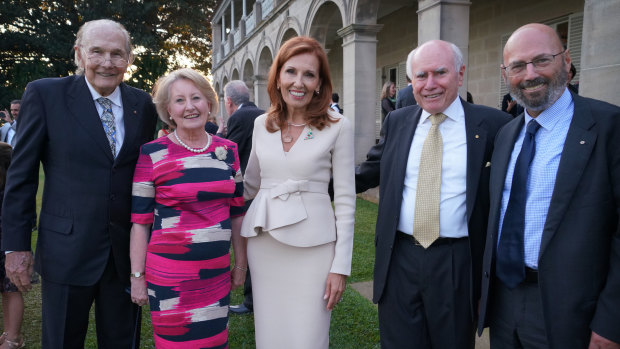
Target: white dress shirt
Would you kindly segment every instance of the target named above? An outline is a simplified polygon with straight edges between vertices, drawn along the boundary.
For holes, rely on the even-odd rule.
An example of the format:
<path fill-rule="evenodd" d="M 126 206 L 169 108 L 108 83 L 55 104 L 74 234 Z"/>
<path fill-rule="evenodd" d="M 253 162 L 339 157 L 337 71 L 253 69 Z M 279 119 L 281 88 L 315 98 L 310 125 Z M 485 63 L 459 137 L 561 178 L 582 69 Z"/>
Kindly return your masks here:
<path fill-rule="evenodd" d="M 107 96 L 101 96 L 92 86 L 88 81 L 88 79 L 85 79 L 88 87 L 93 98 L 93 102 L 95 105 L 98 112 L 100 119 L 104 111 L 103 107 L 96 101 L 98 98 L 103 97 L 108 98 L 112 102 L 111 107 L 114 115 L 116 131 L 115 135 L 116 145 L 116 152 L 115 156 L 117 156 L 122 148 L 125 132 L 123 118 L 124 117 L 123 110 L 122 99 L 120 91 L 120 87 L 117 86 L 115 90 L 111 94 Z M 103 129 L 103 123 L 102 126 Z"/>
<path fill-rule="evenodd" d="M 457 238 L 468 236 L 466 212 L 466 184 L 467 146 L 464 111 L 459 97 L 443 112 L 448 118 L 438 127 L 443 139 L 442 174 L 440 194 L 440 237 Z M 408 158 L 398 230 L 407 234 L 412 234 L 413 227 L 419 166 L 422 148 L 431 126 L 431 122 L 429 118 L 431 114 L 423 110 L 414 134 Z"/>

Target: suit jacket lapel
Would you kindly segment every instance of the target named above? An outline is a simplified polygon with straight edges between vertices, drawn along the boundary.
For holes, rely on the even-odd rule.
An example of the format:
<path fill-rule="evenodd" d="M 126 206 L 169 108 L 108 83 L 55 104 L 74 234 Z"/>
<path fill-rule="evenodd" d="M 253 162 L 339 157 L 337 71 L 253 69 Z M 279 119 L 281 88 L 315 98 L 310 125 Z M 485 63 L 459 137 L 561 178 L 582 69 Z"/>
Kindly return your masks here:
<path fill-rule="evenodd" d="M 396 152 L 392 157 L 399 160 L 390 162 L 396 165 L 392 169 L 396 174 L 394 184 L 400 187 L 394 192 L 398 193 L 402 193 L 404 185 L 404 180 L 406 175 L 407 165 L 410 150 L 414 135 L 422 113 L 422 108 L 415 108 L 416 112 L 411 115 L 407 115 L 400 119 L 400 123 L 391 125 L 392 130 L 391 132 L 398 134 L 397 136 L 393 135 L 389 137 L 396 141 L 398 145 Z M 397 207 L 400 207 L 400 201 Z M 401 196 L 398 200 L 402 200 Z M 400 211 L 396 214 L 400 215 Z"/>
<path fill-rule="evenodd" d="M 469 221 L 476 199 L 482 168 L 485 164 L 483 164 L 486 145 L 487 131 L 482 125 L 484 121 L 482 117 L 475 112 L 469 103 L 465 103 L 461 100 L 464 111 L 465 118 L 467 158 L 466 179 L 466 210 L 467 220 Z"/>
<path fill-rule="evenodd" d="M 120 84 L 122 102 L 123 100 L 123 122 L 125 129 L 125 136 L 123 141 L 123 145 L 118 154 L 117 159 L 122 157 L 133 148 L 133 144 L 136 138 L 136 134 L 139 130 L 140 120 L 143 115 L 138 115 L 137 106 L 137 99 L 130 89 L 123 83 Z"/>
<path fill-rule="evenodd" d="M 71 112 L 77 124 L 81 125 L 91 136 L 94 141 L 107 156 L 112 160 L 113 158 L 111 153 L 109 144 L 98 113 L 91 94 L 85 81 L 85 76 L 75 76 L 75 82 L 69 87 L 68 94 L 68 108 Z"/>
<path fill-rule="evenodd" d="M 590 110 L 578 95 L 573 95 L 574 105 L 574 115 L 565 142 L 556 176 L 556 180 L 542 236 L 539 259 L 556 232 L 570 204 L 576 188 L 579 183 L 589 159 L 597 138 L 597 134 L 592 129 L 595 123 Z"/>
<path fill-rule="evenodd" d="M 504 185 L 511 156 L 515 142 L 524 124 L 524 114 L 520 114 L 515 120 L 511 121 L 500 130 L 501 136 L 496 138 L 492 159 L 490 181 L 489 185 L 490 195 L 489 229 L 492 229 L 495 242 L 493 246 L 496 247 L 497 237 L 497 232 L 499 221 Z"/>

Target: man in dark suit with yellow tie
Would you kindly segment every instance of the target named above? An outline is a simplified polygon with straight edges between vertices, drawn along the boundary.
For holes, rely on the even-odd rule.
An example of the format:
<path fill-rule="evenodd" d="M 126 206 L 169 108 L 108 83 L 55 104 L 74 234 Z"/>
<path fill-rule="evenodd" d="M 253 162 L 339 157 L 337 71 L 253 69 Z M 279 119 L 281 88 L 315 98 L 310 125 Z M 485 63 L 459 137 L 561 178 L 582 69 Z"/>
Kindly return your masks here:
<path fill-rule="evenodd" d="M 604 102 L 578 96 L 570 92 L 567 86 L 571 58 L 554 29 L 543 24 L 528 24 L 516 30 L 505 44 L 502 73 L 512 95 L 526 110 L 501 129 L 496 138 L 490 177 L 490 212 L 484 260 L 479 332 L 486 326 L 490 327 L 491 348 L 549 348 L 554 349 L 577 348 L 620 348 L 620 108 Z"/>
<path fill-rule="evenodd" d="M 460 349 L 473 348 L 481 266 L 488 210 L 488 177 L 494 138 L 498 129 L 511 118 L 497 109 L 471 104 L 459 98 L 458 89 L 462 85 L 465 68 L 460 50 L 452 43 L 436 40 L 422 44 L 410 54 L 414 95 L 419 105 L 394 110 L 386 117 L 380 142 L 369 151 L 367 159 L 356 171 L 356 186 L 358 192 L 380 185 L 380 198 L 375 241 L 376 250 L 373 301 L 378 302 L 381 348 L 447 348 Z"/>
<path fill-rule="evenodd" d="M 126 290 L 131 277 L 143 277 L 144 270 L 130 270 L 129 255 L 129 238 L 132 178 L 140 146 L 153 138 L 157 117 L 150 96 L 145 92 L 125 85 L 122 81 L 127 68 L 133 61 L 132 49 L 129 34 L 121 24 L 110 20 L 97 20 L 84 23 L 78 32 L 74 48 L 77 74 L 69 77 L 44 79 L 29 83 L 24 94 L 13 160 L 7 175 L 2 222 L 2 248 L 6 253 L 6 269 L 9 277 L 21 291 L 29 291 L 33 262 L 30 240 L 39 178 L 39 163 L 43 165 L 45 178 L 34 267 L 42 276 L 42 348 L 83 348 L 91 306 L 94 301 L 98 348 L 133 348 L 139 341 L 140 308 L 133 304 Z"/>

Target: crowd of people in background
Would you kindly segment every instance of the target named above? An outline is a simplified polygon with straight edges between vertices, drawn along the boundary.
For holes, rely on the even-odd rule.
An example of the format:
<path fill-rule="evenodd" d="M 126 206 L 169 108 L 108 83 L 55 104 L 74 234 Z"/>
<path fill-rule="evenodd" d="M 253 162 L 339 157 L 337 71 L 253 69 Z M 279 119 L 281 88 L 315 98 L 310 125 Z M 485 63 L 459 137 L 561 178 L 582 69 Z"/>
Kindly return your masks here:
<path fill-rule="evenodd" d="M 381 137 L 361 164 L 354 164 L 354 132 L 332 84 L 326 53 L 317 40 L 302 36 L 287 40 L 276 54 L 266 82 L 271 105 L 265 112 L 253 103 L 246 83 L 236 79 L 223 86 L 226 123 L 221 116 L 217 94 L 203 73 L 187 68 L 174 70 L 159 78 L 150 94 L 123 83 L 125 72 L 135 60 L 129 32 L 117 21 L 104 19 L 85 22 L 77 33 L 74 47 L 75 75 L 30 81 L 21 100 L 11 101 L 9 110 L 0 111 L 0 152 L 1 284 L 4 330 L 0 335 L 0 348 L 23 348 L 24 293 L 32 289 L 34 269 L 41 275 L 42 348 L 84 348 L 90 310 L 94 303 L 97 343 L 100 348 L 135 348 L 140 345 L 141 307 L 148 305 L 156 348 L 226 348 L 229 342 L 228 314 L 254 313 L 256 348 L 328 348 L 332 310 L 340 303 L 352 265 L 356 193 L 379 186 L 380 194 L 376 227 L 373 302 L 377 303 L 381 348 L 474 348 L 475 334 L 489 326 L 491 348 L 620 348 L 620 235 L 620 107 L 579 96 L 571 56 L 552 27 L 531 23 L 518 28 L 506 42 L 500 69 L 508 90 L 499 109 L 475 104 L 458 96 L 467 70 L 459 47 L 444 40 L 431 40 L 413 49 L 406 58 L 407 86 L 397 91 L 394 81 L 386 81 L 381 90 Z M 30 243 L 36 225 L 36 198 L 41 164 L 45 173 L 35 256 Z M 230 291 L 243 285 L 243 303 L 230 305 Z"/>

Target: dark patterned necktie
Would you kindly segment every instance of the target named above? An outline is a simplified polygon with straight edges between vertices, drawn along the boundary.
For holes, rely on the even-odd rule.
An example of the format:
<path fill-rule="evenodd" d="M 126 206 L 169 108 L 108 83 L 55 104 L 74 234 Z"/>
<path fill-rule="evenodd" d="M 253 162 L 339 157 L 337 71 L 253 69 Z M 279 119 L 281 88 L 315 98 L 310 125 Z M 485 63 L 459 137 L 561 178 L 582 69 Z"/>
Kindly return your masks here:
<path fill-rule="evenodd" d="M 101 97 L 96 100 L 103 108 L 104 110 L 101 116 L 101 120 L 107 137 L 109 142 L 110 147 L 113 157 L 116 157 L 116 141 L 115 137 L 116 133 L 115 122 L 115 118 L 111 108 L 111 101 L 107 98 Z"/>
<path fill-rule="evenodd" d="M 527 125 L 521 150 L 516 161 L 512 182 L 510 195 L 502 227 L 499 244 L 497 248 L 496 269 L 497 276 L 511 289 L 518 285 L 525 277 L 524 246 L 524 235 L 525 213 L 527 194 L 527 183 L 530 163 L 534 157 L 535 151 L 535 134 L 541 126 L 533 118 Z"/>

